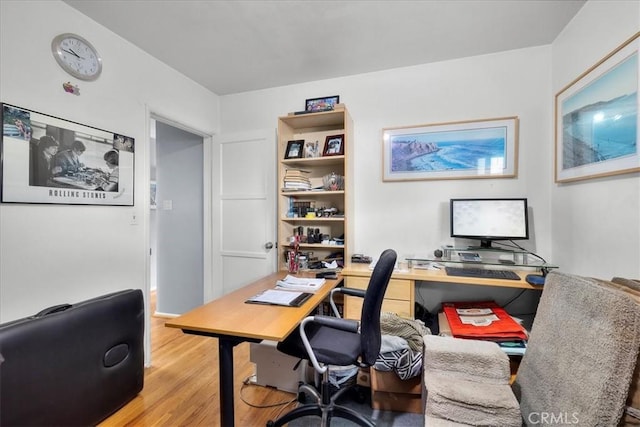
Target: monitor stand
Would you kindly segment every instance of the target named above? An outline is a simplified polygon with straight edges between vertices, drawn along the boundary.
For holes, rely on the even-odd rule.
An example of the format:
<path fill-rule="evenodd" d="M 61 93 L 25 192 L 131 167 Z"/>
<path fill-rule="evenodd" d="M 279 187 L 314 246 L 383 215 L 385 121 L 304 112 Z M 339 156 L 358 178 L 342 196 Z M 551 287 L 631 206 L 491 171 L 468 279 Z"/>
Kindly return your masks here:
<path fill-rule="evenodd" d="M 482 239 L 479 246 L 470 246 L 469 245 L 468 250 L 478 250 L 482 249 L 496 251 L 512 252 L 511 250 L 498 247 L 492 246 L 492 240 L 488 240 Z"/>

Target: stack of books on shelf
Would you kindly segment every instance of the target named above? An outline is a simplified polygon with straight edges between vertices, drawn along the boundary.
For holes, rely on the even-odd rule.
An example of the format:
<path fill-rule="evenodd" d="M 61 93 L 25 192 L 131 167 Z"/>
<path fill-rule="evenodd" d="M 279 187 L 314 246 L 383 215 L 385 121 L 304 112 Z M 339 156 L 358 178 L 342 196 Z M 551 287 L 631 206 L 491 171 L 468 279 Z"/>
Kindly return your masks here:
<path fill-rule="evenodd" d="M 283 185 L 283 191 L 303 191 L 311 189 L 311 182 L 309 178 L 309 171 L 307 171 L 296 169 L 287 169 L 285 173 Z"/>
<path fill-rule="evenodd" d="M 485 301 L 481 302 L 455 302 L 443 303 L 443 313 L 439 316 L 441 335 L 448 335 L 458 338 L 485 340 L 495 341 L 507 355 L 521 355 L 525 353 L 528 336 L 526 329 L 509 315 L 503 308 L 493 301 Z"/>

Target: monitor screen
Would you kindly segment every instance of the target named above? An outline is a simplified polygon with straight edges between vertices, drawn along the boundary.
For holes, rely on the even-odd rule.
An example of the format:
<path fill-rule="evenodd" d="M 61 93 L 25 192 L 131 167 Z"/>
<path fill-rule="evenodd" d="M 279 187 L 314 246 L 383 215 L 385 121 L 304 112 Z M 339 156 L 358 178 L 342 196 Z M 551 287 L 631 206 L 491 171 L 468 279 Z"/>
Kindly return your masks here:
<path fill-rule="evenodd" d="M 481 240 L 481 247 L 491 247 L 491 240 L 515 240 L 528 239 L 528 221 L 527 198 L 496 198 L 492 199 L 450 199 L 450 221 L 451 237 Z"/>

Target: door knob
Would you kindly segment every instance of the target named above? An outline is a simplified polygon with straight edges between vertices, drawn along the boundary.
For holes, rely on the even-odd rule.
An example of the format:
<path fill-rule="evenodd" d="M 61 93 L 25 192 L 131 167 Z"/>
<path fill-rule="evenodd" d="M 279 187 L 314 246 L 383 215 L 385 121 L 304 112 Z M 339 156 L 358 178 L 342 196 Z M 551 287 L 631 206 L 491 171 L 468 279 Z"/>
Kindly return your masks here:
<path fill-rule="evenodd" d="M 265 248 L 268 250 L 272 249 L 274 245 L 273 244 L 272 242 L 268 242 L 265 244 Z"/>

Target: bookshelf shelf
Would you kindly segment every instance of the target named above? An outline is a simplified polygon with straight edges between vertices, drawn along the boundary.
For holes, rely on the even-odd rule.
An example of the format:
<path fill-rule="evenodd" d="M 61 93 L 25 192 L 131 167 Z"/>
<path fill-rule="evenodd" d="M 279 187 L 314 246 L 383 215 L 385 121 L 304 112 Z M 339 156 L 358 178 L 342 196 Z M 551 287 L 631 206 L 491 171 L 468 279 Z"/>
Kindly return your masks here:
<path fill-rule="evenodd" d="M 303 222 L 307 223 L 320 222 L 344 222 L 346 218 L 342 217 L 327 217 L 305 218 L 292 218 L 284 217 L 286 218 L 281 218 L 281 221 L 290 222 Z"/>
<path fill-rule="evenodd" d="M 319 244 L 302 243 L 298 245 L 300 249 L 329 249 L 333 252 L 339 251 L 341 252 L 345 247 L 342 245 Z M 286 242 L 280 245 L 283 247 L 289 248 L 293 246 L 290 243 Z"/>
<path fill-rule="evenodd" d="M 339 190 L 337 191 L 310 191 L 304 190 L 306 191 L 281 191 L 281 195 L 289 197 L 295 196 L 310 197 L 321 196 L 344 195 L 344 191 Z"/>
<path fill-rule="evenodd" d="M 336 156 L 322 157 L 312 158 L 290 159 L 286 159 L 282 160 L 282 164 L 286 167 L 298 167 L 302 168 L 315 166 L 322 165 L 339 165 L 343 164 L 345 160 L 345 156 L 343 155 L 341 156 Z"/>

